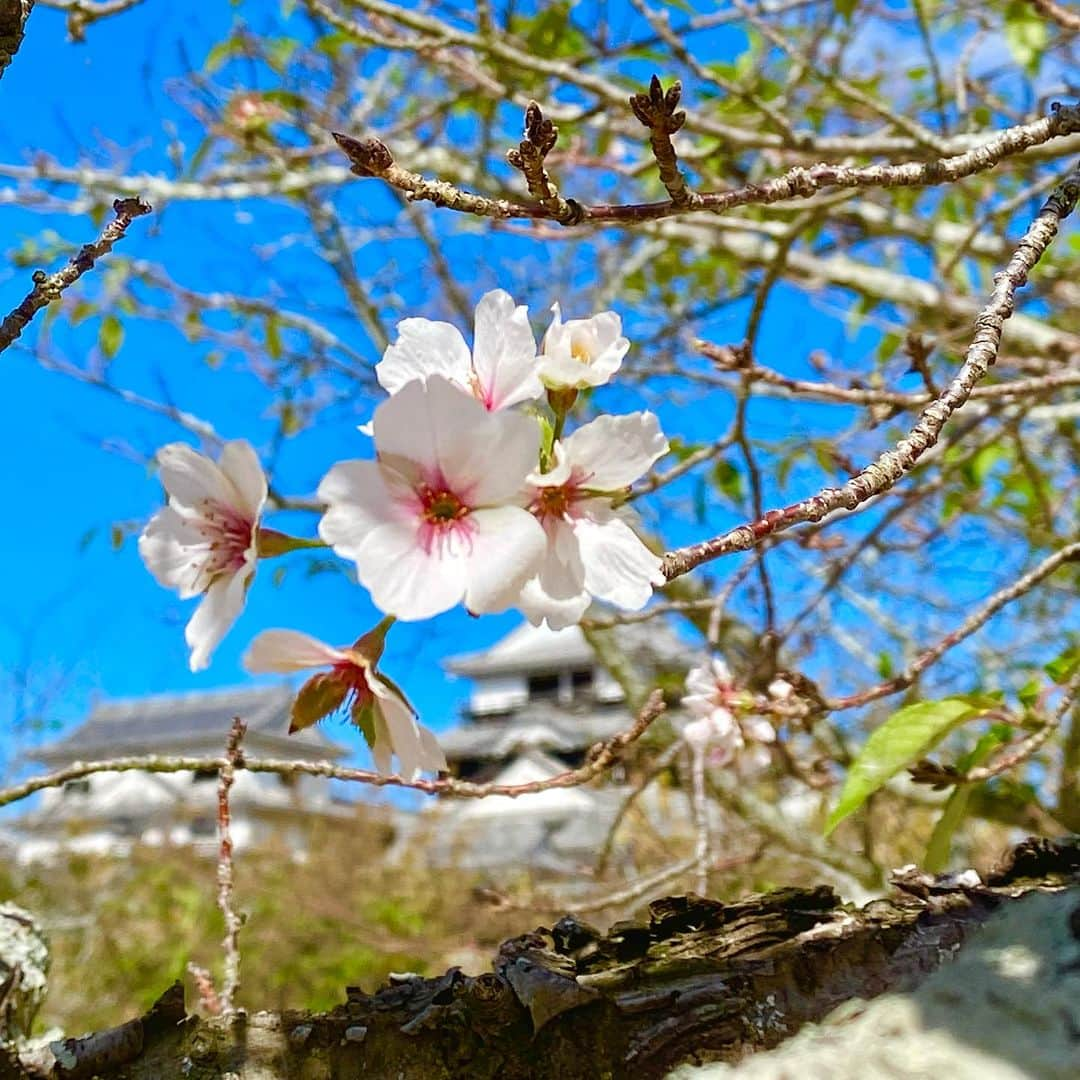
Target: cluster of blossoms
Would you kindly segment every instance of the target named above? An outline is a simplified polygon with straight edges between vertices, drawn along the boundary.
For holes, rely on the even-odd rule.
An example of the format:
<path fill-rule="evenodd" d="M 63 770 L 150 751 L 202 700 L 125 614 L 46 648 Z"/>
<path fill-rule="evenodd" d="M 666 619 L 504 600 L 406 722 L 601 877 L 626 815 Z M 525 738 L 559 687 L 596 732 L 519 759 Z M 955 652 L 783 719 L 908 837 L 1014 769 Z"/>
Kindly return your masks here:
<path fill-rule="evenodd" d="M 768 746 L 776 741 L 775 727 L 763 713 L 777 711 L 776 706 L 790 700 L 794 694 L 792 686 L 782 678 L 769 684 L 767 701 L 737 686 L 726 664 L 714 657 L 708 664 L 690 669 L 686 681 L 687 692 L 681 703 L 691 718 L 683 727 L 682 736 L 695 755 L 707 755 L 710 764 L 720 767 L 736 762 L 748 771 L 768 766 L 771 757 Z"/>
<path fill-rule="evenodd" d="M 519 608 L 532 622 L 558 629 L 577 623 L 595 598 L 625 609 L 640 610 L 664 579 L 659 558 L 639 539 L 636 516 L 624 502 L 630 488 L 669 448 L 653 413 L 601 416 L 564 435 L 565 424 L 580 391 L 602 385 L 617 372 L 629 347 L 617 315 L 610 312 L 564 322 L 558 304 L 539 349 L 524 308 L 500 289 L 486 294 L 477 305 L 472 350 L 454 325 L 423 319 L 405 319 L 375 371 L 389 397 L 376 408 L 369 432 L 374 438 L 375 459 L 342 461 L 331 468 L 317 490 L 326 509 L 318 528 L 322 542 L 355 565 L 359 580 L 388 619 L 351 647 L 336 649 L 291 631 L 266 631 L 254 641 L 244 661 L 252 672 L 329 668 L 303 686 L 293 711 L 294 730 L 345 707 L 367 736 L 380 769 L 388 768 L 392 751 L 405 774 L 446 767 L 441 751 L 396 687 L 374 671 L 391 621 L 428 619 L 461 603 L 473 615 Z M 155 515 L 140 538 L 140 554 L 159 581 L 186 597 L 204 596 L 186 631 L 193 671 L 202 668 L 241 610 L 259 559 L 312 545 L 261 526 L 268 484 L 250 445 L 232 441 L 215 462 L 180 443 L 166 447 L 157 455 L 169 504 Z"/>

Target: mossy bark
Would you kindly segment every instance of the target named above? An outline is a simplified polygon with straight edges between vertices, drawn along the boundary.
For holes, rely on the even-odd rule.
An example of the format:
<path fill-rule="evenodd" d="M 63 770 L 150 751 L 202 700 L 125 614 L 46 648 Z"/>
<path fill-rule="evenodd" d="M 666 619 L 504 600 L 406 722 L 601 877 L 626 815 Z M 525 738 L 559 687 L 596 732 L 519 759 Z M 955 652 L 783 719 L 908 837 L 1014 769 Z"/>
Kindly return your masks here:
<path fill-rule="evenodd" d="M 329 1013 L 252 1014 L 229 1020 L 185 1017 L 181 991 L 175 986 L 146 1017 L 82 1041 L 68 1040 L 54 1060 L 23 1058 L 22 1075 L 143 1079 L 164 1077 L 311 1080 L 365 1076 L 420 1080 L 455 1078 L 515 1080 L 660 1077 L 680 1062 L 707 1059 L 733 1061 L 780 1042 L 845 1001 L 914 987 L 963 945 L 966 938 L 996 910 L 1035 890 L 1080 888 L 1080 842 L 1074 840 L 1024 843 L 983 883 L 970 876 L 935 878 L 915 872 L 895 876 L 893 896 L 857 910 L 841 904 L 829 888 L 787 889 L 726 905 L 691 895 L 667 898 L 650 904 L 648 921 L 619 923 L 603 936 L 573 916 L 503 943 L 488 974 L 468 977 L 455 969 L 437 978 L 403 977 L 372 995 L 347 988 L 345 1003 Z"/>

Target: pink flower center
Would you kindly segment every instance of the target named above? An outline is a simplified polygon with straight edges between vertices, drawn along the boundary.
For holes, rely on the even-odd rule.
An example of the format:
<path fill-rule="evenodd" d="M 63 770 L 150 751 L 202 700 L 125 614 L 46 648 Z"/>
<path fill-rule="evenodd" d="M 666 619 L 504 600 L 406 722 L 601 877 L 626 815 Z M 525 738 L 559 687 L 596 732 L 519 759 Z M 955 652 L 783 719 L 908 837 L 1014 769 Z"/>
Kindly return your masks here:
<path fill-rule="evenodd" d="M 208 540 L 209 552 L 205 570 L 213 574 L 238 571 L 246 565 L 248 552 L 251 547 L 255 522 L 240 513 L 235 507 L 208 499 L 202 503 L 200 515 L 200 533 Z"/>
<path fill-rule="evenodd" d="M 531 508 L 533 513 L 539 518 L 552 517 L 562 518 L 566 516 L 574 500 L 576 491 L 568 484 L 557 487 L 545 487 L 539 489 Z"/>
<path fill-rule="evenodd" d="M 530 506 L 530 510 L 542 523 L 546 520 L 567 519 L 575 516 L 575 506 L 589 498 L 584 488 L 590 476 L 575 466 L 569 479 L 563 485 L 539 487 Z"/>
<path fill-rule="evenodd" d="M 331 669 L 331 676 L 348 687 L 348 693 L 344 705 L 349 708 L 355 708 L 358 703 L 363 708 L 374 696 L 369 684 L 366 670 L 359 665 L 348 660 L 343 660 L 334 664 Z"/>
<path fill-rule="evenodd" d="M 419 539 L 423 550 L 429 554 L 437 547 L 441 549 L 456 538 L 470 539 L 473 531 L 468 517 L 472 509 L 458 494 L 450 489 L 440 477 L 435 483 L 423 483 L 416 491 L 420 504 L 420 521 Z"/>

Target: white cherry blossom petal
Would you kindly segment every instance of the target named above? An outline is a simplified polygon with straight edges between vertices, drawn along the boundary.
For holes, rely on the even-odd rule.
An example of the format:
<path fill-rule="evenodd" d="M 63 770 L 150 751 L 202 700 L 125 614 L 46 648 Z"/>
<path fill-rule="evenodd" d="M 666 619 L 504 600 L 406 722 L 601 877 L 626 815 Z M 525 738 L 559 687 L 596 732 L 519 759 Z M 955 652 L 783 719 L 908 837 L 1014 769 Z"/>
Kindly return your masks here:
<path fill-rule="evenodd" d="M 368 681 L 377 700 L 376 714 L 383 722 L 376 725 L 376 745 L 372 747 L 373 754 L 379 746 L 382 730 L 391 750 L 398 758 L 400 775 L 407 780 L 412 780 L 422 771 L 444 771 L 447 767 L 445 756 L 431 732 L 419 723 L 411 709 L 392 688 L 377 676 L 372 676 Z M 380 765 L 380 771 L 388 771 L 388 754 L 384 756 L 386 766 Z"/>
<path fill-rule="evenodd" d="M 545 392 L 539 377 L 536 345 L 525 306 L 516 306 L 509 294 L 502 290 L 493 290 L 482 297 L 475 310 L 473 366 L 486 408 L 493 410 L 504 409 L 523 401 L 538 398 Z"/>
<path fill-rule="evenodd" d="M 219 467 L 234 489 L 236 496 L 231 502 L 249 517 L 258 518 L 264 507 L 268 492 L 267 480 L 253 447 L 245 440 L 235 440 L 225 443 L 218 462 Z"/>
<path fill-rule="evenodd" d="M 743 731 L 747 737 L 761 743 L 771 743 L 776 741 L 776 732 L 773 726 L 766 718 L 759 716 L 746 716 L 742 723 Z"/>
<path fill-rule="evenodd" d="M 382 360 L 375 366 L 375 374 L 380 385 L 392 396 L 410 382 L 425 379 L 432 375 L 440 375 L 466 388 L 470 386 L 471 360 L 468 348 L 459 330 L 449 323 L 418 318 L 408 318 L 398 324 L 398 339 L 385 350 Z"/>
<path fill-rule="evenodd" d="M 565 455 L 575 469 L 585 475 L 581 485 L 593 490 L 616 491 L 627 487 L 644 475 L 653 464 L 668 451 L 668 442 L 661 431 L 657 417 L 648 411 L 621 416 L 601 416 L 573 432 L 564 442 Z"/>
<path fill-rule="evenodd" d="M 184 443 L 173 443 L 161 448 L 156 455 L 160 478 L 170 501 L 186 508 L 196 508 L 208 499 L 224 504 L 230 504 L 234 498 L 232 486 L 216 463 Z"/>
<path fill-rule="evenodd" d="M 572 475 L 572 467 L 562 443 L 558 441 L 553 444 L 550 466 L 547 472 L 533 471 L 527 477 L 528 483 L 538 487 L 559 487 L 569 482 Z"/>
<path fill-rule="evenodd" d="M 655 586 L 665 584 L 661 559 L 651 552 L 631 528 L 614 513 L 609 520 L 603 522 L 584 517 L 575 523 L 574 532 L 580 546 L 582 560 L 585 567 L 585 586 L 592 595 L 627 610 L 639 610 L 647 604 Z"/>
<path fill-rule="evenodd" d="M 539 447 L 539 426 L 528 417 L 510 412 L 490 413 L 476 399 L 466 396 L 451 384 L 437 377 L 427 383 L 426 410 L 439 472 L 461 496 L 477 504 L 502 501 L 522 490 L 528 469 L 535 463 Z M 383 455 L 383 442 L 379 441 L 379 451 Z"/>
<path fill-rule="evenodd" d="M 207 668 L 212 653 L 236 620 L 242 610 L 253 571 L 219 576 L 208 588 L 202 600 L 185 629 L 185 639 L 191 650 L 190 669 L 194 672 Z"/>
<path fill-rule="evenodd" d="M 352 558 L 370 532 L 391 520 L 408 521 L 408 502 L 411 498 L 411 492 L 404 479 L 395 472 L 372 461 L 351 460 L 338 463 L 332 467 L 320 483 L 317 494 L 320 501 L 328 506 L 318 526 L 319 536 L 343 557 Z"/>
<path fill-rule="evenodd" d="M 345 659 L 345 654 L 304 633 L 283 629 L 275 629 L 262 632 L 252 641 L 243 659 L 243 667 L 251 673 L 292 673 L 307 669 L 330 666 Z"/>
<path fill-rule="evenodd" d="M 377 771 L 388 776 L 392 771 L 393 741 L 383 710 L 377 707 L 372 710 L 374 729 L 374 737 L 370 747 Z"/>
<path fill-rule="evenodd" d="M 166 506 L 153 515 L 138 539 L 138 551 L 149 571 L 162 586 L 177 590 L 182 599 L 188 599 L 205 591 L 201 584 L 203 555 L 207 547 L 205 539 L 190 516 L 182 514 L 171 506 Z"/>
<path fill-rule="evenodd" d="M 464 598 L 466 608 L 473 614 L 491 613 L 505 610 L 515 603 L 524 583 L 535 574 L 547 545 L 543 527 L 528 511 L 518 507 L 504 506 L 478 510 L 472 516 L 474 529 L 469 557 L 468 580 Z"/>
<path fill-rule="evenodd" d="M 354 555 L 359 580 L 370 593 L 377 608 L 404 621 L 414 621 L 431 617 L 452 608 L 464 598 L 469 572 L 469 551 L 466 539 L 452 534 L 443 542 L 425 551 L 416 528 L 389 522 L 372 531 Z"/>

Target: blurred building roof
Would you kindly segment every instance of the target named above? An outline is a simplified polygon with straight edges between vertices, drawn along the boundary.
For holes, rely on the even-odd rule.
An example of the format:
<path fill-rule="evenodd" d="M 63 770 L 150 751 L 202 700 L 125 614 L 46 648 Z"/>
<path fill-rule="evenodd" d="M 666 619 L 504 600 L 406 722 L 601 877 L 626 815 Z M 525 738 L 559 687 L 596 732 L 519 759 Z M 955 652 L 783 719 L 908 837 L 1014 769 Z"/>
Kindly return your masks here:
<path fill-rule="evenodd" d="M 161 695 L 107 702 L 95 707 L 86 721 L 60 739 L 32 751 L 31 757 L 46 764 L 148 753 L 172 753 L 190 755 L 207 749 L 222 752 L 234 717 L 239 716 L 249 725 L 245 745 L 263 753 L 311 760 L 342 757 L 349 751 L 325 736 L 317 727 L 289 736 L 289 714 L 294 693 L 287 684 L 268 688 L 240 688 L 173 695 Z"/>
<path fill-rule="evenodd" d="M 514 711 L 512 717 L 483 721 L 474 721 L 441 734 L 440 743 L 449 759 L 509 759 L 517 753 L 534 749 L 556 754 L 586 749 L 597 742 L 611 737 L 627 727 L 630 718 L 625 708 L 607 706 L 586 711 L 545 703 L 530 703 Z"/>
<path fill-rule="evenodd" d="M 596 663 L 596 656 L 578 625 L 554 632 L 545 626 L 537 627 L 524 623 L 487 650 L 449 658 L 443 665 L 452 673 L 471 677 L 549 672 L 578 667 L 590 667 Z M 648 624 L 632 624 L 616 627 L 615 634 L 621 648 L 631 660 L 652 668 L 686 664 L 687 647 L 665 623 L 655 619 Z"/>

